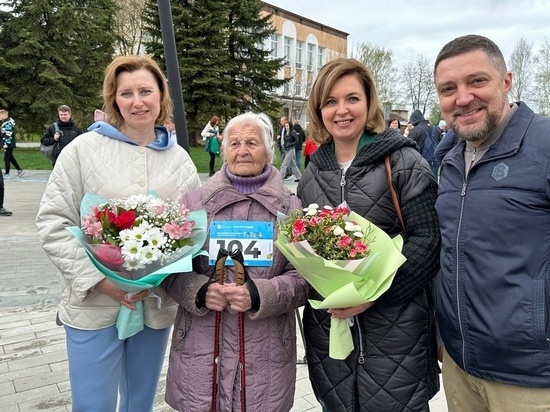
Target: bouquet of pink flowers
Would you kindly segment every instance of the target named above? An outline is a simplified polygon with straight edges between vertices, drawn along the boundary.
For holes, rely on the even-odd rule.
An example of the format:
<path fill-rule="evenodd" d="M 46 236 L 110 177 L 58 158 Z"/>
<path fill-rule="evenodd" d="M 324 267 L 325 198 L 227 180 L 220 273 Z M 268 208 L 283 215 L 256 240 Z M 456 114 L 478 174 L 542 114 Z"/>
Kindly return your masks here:
<path fill-rule="evenodd" d="M 364 234 L 362 227 L 356 222 L 349 220 L 350 210 L 344 206 L 332 207 L 326 206 L 319 210 L 318 204 L 312 204 L 307 208 L 303 210 L 304 214 L 299 210 L 292 211 L 288 218 L 280 226 L 280 231 L 294 243 L 307 241 L 316 254 L 325 259 L 336 260 L 361 259 L 367 257 L 370 253 L 368 237 L 372 231 L 369 224 Z"/>
<path fill-rule="evenodd" d="M 400 235 L 392 239 L 383 230 L 352 211 L 351 212 L 345 203 L 335 208 L 326 205 L 321 210 L 317 204 L 312 204 L 300 211 L 294 211 L 288 216 L 279 216 L 279 235 L 275 243 L 277 247 L 316 291 L 322 296 L 323 300 L 309 300 L 314 309 L 344 308 L 355 306 L 376 300 L 390 287 L 396 272 L 406 259 L 401 253 L 403 241 Z M 345 359 L 353 349 L 353 342 L 348 322 L 332 319 L 331 324 L 329 350 L 330 357 L 337 359 Z"/>
<path fill-rule="evenodd" d="M 158 286 L 167 276 L 173 273 L 188 272 L 192 270 L 192 258 L 200 253 L 206 238 L 206 212 L 203 210 L 191 212 L 181 203 L 174 201 L 165 201 L 151 194 L 138 194 L 119 199 L 106 200 L 96 195 L 86 194 L 81 204 L 82 227 L 74 226 L 68 228 L 85 249 L 92 263 L 112 282 L 120 288 L 132 293 Z M 121 306 L 117 325 L 121 339 L 130 336 L 143 328 L 143 309 L 140 301 L 135 314 L 124 306 Z M 137 324 L 137 330 L 128 327 L 131 323 Z"/>
<path fill-rule="evenodd" d="M 102 264 L 132 278 L 140 278 L 144 276 L 144 272 L 151 272 L 152 265 L 156 262 L 162 264 L 179 256 L 186 246 L 191 246 L 196 243 L 191 235 L 195 224 L 194 220 L 189 220 L 190 212 L 184 205 L 162 200 L 152 195 L 137 194 L 121 199 L 112 199 L 98 206 L 92 206 L 91 214 L 85 215 L 82 219 L 82 231 L 91 239 L 90 247 L 91 251 Z M 139 274 L 133 276 L 133 272 Z"/>

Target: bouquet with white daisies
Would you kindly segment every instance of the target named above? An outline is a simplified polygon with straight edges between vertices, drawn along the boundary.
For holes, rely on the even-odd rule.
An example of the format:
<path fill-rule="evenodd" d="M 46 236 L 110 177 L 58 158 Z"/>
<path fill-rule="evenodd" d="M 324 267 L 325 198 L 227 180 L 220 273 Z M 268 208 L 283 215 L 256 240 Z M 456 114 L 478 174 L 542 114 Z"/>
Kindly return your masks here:
<path fill-rule="evenodd" d="M 204 253 L 201 249 L 206 239 L 206 212 L 202 210 L 190 212 L 184 205 L 176 201 L 163 200 L 152 194 L 137 194 L 123 198 L 106 200 L 96 195 L 86 194 L 81 204 L 82 226 L 74 226 L 68 228 L 84 248 L 90 259 L 97 269 L 118 287 L 130 293 L 135 293 L 158 286 L 169 274 L 192 271 L 192 258 L 199 254 Z M 127 308 L 121 306 L 121 314 L 128 318 Z M 126 321 L 121 321 L 119 332 L 125 327 Z"/>
<path fill-rule="evenodd" d="M 345 308 L 375 301 L 390 287 L 396 272 L 406 259 L 401 253 L 403 241 L 400 235 L 392 239 L 383 230 L 348 208 L 348 204 L 344 203 L 336 207 L 326 206 L 321 208 L 316 204 L 312 204 L 302 210 L 292 211 L 289 216 L 279 215 L 279 233 L 275 245 L 295 267 L 298 272 L 321 296 L 323 300 L 310 299 L 309 303 L 315 309 Z M 332 318 L 329 339 L 329 356 L 334 359 L 346 359 L 353 349 L 353 340 L 348 322 Z"/>

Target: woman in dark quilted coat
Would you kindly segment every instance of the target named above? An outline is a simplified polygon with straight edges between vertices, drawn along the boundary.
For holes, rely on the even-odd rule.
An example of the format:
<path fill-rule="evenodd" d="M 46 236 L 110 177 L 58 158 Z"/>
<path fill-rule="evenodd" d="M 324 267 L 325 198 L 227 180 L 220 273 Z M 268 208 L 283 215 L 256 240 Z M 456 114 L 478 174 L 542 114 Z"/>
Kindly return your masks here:
<path fill-rule="evenodd" d="M 303 316 L 309 374 L 314 392 L 324 411 L 337 412 L 346 411 L 391 412 L 404 411 L 429 411 L 428 400 L 439 390 L 433 307 L 430 285 L 439 268 L 440 234 L 434 206 L 437 194 L 437 183 L 427 163 L 422 159 L 413 142 L 392 129 L 385 130 L 384 114 L 371 74 L 363 64 L 353 59 L 341 58 L 327 63 L 321 70 L 310 95 L 309 114 L 311 136 L 320 144 L 298 186 L 297 192 L 304 206 L 314 203 L 335 206 L 346 200 L 349 207 L 393 236 L 403 234 L 405 241 L 402 253 L 407 259 L 397 272 L 390 288 L 376 301 L 355 307 L 315 310 L 306 303 Z M 331 318 L 346 319 L 351 326 L 354 349 L 344 361 L 329 358 L 329 331 Z M 385 162 L 388 155 L 390 163 L 392 184 L 396 192 L 405 227 L 401 225 L 391 195 Z"/>

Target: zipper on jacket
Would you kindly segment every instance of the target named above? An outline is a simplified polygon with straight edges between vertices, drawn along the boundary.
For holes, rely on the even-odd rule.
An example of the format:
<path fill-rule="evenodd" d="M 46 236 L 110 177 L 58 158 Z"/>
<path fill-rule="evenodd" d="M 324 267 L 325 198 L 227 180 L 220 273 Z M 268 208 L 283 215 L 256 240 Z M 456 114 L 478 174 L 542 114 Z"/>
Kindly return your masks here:
<path fill-rule="evenodd" d="M 502 154 L 498 156 L 488 157 L 483 157 L 475 164 L 471 164 L 469 168 L 468 173 L 464 175 L 464 180 L 462 186 L 460 195 L 461 197 L 461 203 L 455 245 L 455 252 L 457 257 L 456 262 L 455 274 L 456 280 L 457 319 L 460 331 L 460 334 L 462 342 L 462 359 L 464 370 L 469 373 L 469 368 L 467 367 L 465 354 L 466 346 L 464 335 L 464 330 L 461 318 L 461 304 L 459 290 L 459 263 L 458 256 L 460 255 L 459 246 L 460 232 L 464 210 L 465 198 L 469 177 L 471 172 L 474 167 L 478 168 L 480 164 L 491 161 L 494 161 L 512 156 L 518 152 L 517 148 L 511 153 Z M 474 151 L 474 159 L 476 153 Z M 453 166 L 457 167 L 454 163 Z"/>
<path fill-rule="evenodd" d="M 341 202 L 344 202 L 345 200 L 345 192 L 346 180 L 344 171 L 341 168 L 341 179 L 340 183 L 341 189 Z"/>
<path fill-rule="evenodd" d="M 457 257 L 456 261 L 456 271 L 455 275 L 456 279 L 456 291 L 457 313 L 457 317 L 462 343 L 462 358 L 464 369 L 467 372 L 466 360 L 465 353 L 466 348 L 463 327 L 461 317 L 461 305 L 459 289 L 459 275 L 460 267 L 459 260 Z M 461 193 L 461 203 L 459 216 L 458 223 L 458 228 L 456 236 L 455 246 L 456 250 L 455 249 L 456 256 L 459 257 L 459 241 L 460 237 L 462 220 L 464 211 L 465 196 L 466 192 L 467 184 L 466 179 L 463 183 Z"/>

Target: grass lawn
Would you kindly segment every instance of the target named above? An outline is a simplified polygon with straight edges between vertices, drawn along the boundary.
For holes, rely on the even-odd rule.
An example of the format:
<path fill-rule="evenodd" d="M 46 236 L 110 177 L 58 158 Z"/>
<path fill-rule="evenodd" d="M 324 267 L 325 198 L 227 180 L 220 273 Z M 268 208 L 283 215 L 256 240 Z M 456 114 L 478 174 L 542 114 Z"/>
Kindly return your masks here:
<path fill-rule="evenodd" d="M 21 167 L 25 170 L 52 170 L 51 162 L 42 155 L 40 153 L 38 148 L 27 148 L 19 147 L 14 150 L 14 155 Z M 208 173 L 208 165 L 210 158 L 202 145 L 197 147 L 192 147 L 190 155 L 197 168 L 199 173 Z M 222 158 L 217 158 L 215 165 L 215 170 L 219 170 L 222 163 Z M 278 168 L 280 165 L 280 160 L 277 155 L 273 163 Z"/>

